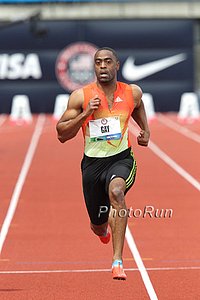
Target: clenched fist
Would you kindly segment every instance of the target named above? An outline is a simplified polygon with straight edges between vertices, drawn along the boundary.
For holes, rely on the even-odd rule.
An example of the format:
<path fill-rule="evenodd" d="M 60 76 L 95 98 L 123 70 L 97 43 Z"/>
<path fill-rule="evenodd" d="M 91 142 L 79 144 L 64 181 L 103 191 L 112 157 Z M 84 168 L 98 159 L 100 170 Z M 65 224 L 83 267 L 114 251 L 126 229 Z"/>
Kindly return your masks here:
<path fill-rule="evenodd" d="M 91 99 L 90 100 L 86 109 L 87 114 L 90 115 L 94 112 L 95 109 L 96 111 L 101 103 L 101 100 L 98 95 L 96 95 Z"/>
<path fill-rule="evenodd" d="M 142 146 L 148 146 L 148 142 L 149 142 L 150 135 L 149 131 L 141 130 L 138 137 L 137 138 L 138 144 Z"/>

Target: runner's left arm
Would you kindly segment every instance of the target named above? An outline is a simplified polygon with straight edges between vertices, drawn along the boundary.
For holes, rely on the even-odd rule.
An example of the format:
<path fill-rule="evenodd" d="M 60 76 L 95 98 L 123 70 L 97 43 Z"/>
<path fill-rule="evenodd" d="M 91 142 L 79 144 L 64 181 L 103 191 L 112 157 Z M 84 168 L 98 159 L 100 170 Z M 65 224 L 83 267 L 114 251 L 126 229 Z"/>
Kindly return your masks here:
<path fill-rule="evenodd" d="M 146 114 L 144 104 L 142 100 L 142 90 L 136 85 L 131 85 L 133 93 L 134 100 L 135 106 L 132 115 L 132 117 L 137 124 L 138 124 L 141 129 L 138 137 L 137 138 L 138 144 L 142 146 L 148 146 L 148 144 L 150 136 L 150 132 L 149 128 Z"/>

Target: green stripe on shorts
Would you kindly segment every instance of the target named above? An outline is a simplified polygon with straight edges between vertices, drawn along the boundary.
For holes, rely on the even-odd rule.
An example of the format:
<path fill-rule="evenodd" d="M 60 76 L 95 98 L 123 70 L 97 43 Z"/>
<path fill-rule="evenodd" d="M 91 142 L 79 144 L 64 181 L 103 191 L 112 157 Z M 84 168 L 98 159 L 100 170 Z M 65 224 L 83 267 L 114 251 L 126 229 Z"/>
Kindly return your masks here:
<path fill-rule="evenodd" d="M 137 165 L 135 159 L 134 160 L 133 166 L 132 168 L 128 178 L 126 180 L 126 188 L 129 188 L 130 186 L 134 181 L 135 176 L 137 168 Z M 132 151 L 131 154 L 133 157 Z"/>

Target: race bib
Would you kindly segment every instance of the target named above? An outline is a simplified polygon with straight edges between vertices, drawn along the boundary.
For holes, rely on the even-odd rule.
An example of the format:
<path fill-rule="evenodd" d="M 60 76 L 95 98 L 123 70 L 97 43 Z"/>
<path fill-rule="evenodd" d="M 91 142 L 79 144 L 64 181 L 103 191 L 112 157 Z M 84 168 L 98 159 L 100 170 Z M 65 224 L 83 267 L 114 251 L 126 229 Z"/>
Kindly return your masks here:
<path fill-rule="evenodd" d="M 100 119 L 93 120 L 90 120 L 89 123 L 90 141 L 92 142 L 110 140 L 119 140 L 121 137 L 121 135 L 120 118 L 117 116 L 113 117 L 109 117 Z"/>

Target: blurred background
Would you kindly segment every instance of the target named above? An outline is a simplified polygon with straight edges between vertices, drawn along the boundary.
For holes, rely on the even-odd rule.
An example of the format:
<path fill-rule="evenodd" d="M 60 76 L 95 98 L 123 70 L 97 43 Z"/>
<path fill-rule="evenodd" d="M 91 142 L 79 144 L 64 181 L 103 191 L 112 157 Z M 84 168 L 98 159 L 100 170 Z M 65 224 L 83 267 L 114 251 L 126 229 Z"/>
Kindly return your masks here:
<path fill-rule="evenodd" d="M 105 46 L 114 48 L 118 53 L 121 64 L 118 80 L 130 83 L 135 83 L 141 86 L 144 92 L 152 96 L 156 112 L 180 111 L 181 96 L 185 93 L 195 93 L 199 99 L 200 89 L 200 0 L 160 0 L 94 1 L 76 1 L 0 0 L 0 114 L 7 114 L 11 112 L 13 100 L 17 96 L 24 96 L 29 100 L 31 113 L 54 113 L 56 100 L 64 95 L 67 97 L 75 89 L 94 80 L 92 57 L 97 48 Z"/>

